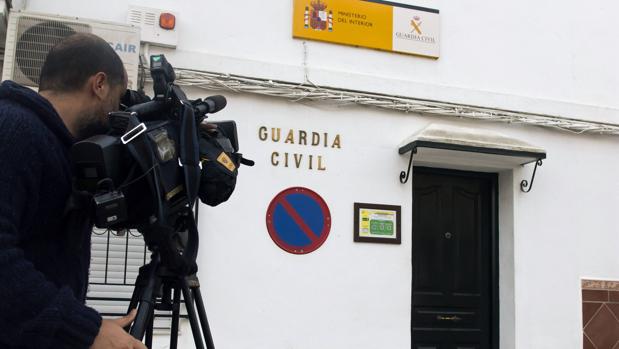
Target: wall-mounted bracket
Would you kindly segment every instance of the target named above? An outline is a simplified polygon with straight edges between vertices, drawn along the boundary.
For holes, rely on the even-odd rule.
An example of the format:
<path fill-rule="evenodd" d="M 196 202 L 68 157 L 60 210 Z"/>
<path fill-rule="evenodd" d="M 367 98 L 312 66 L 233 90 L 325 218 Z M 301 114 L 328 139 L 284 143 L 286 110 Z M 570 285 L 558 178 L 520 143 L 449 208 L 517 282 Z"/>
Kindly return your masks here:
<path fill-rule="evenodd" d="M 530 183 L 526 180 L 522 180 L 520 184 L 521 190 L 522 192 L 526 193 L 530 192 L 533 186 L 534 179 L 536 174 L 536 170 L 538 166 L 542 166 L 543 162 L 542 159 L 538 159 L 536 162 Z"/>
<path fill-rule="evenodd" d="M 405 171 L 401 171 L 400 174 L 400 182 L 403 184 L 407 183 L 408 180 L 410 175 L 412 162 L 415 153 L 416 154 L 417 153 L 417 149 L 416 147 L 412 149 L 411 148 L 411 153 L 408 165 L 406 172 Z"/>

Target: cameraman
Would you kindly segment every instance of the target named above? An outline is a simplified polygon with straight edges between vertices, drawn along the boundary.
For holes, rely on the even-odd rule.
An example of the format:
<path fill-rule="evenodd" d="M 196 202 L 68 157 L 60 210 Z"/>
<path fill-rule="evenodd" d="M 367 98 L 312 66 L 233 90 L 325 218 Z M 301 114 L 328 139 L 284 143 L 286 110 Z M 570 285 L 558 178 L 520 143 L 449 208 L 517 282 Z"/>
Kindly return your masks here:
<path fill-rule="evenodd" d="M 119 101 L 127 86 L 127 76 L 121 60 L 108 43 L 96 36 L 88 34 L 76 34 L 62 41 L 49 52 L 42 69 L 38 94 L 11 81 L 5 81 L 0 86 L 0 190 L 0 348 L 76 348 L 146 348 L 143 344 L 129 335 L 121 328 L 133 322 L 136 313 L 114 320 L 103 320 L 98 312 L 84 305 L 87 290 L 90 259 L 90 240 L 92 226 L 85 211 L 77 216 L 88 220 L 80 227 L 67 223 L 65 208 L 72 191 L 72 170 L 69 156 L 71 147 L 76 141 L 107 131 L 107 114 L 117 109 Z"/>

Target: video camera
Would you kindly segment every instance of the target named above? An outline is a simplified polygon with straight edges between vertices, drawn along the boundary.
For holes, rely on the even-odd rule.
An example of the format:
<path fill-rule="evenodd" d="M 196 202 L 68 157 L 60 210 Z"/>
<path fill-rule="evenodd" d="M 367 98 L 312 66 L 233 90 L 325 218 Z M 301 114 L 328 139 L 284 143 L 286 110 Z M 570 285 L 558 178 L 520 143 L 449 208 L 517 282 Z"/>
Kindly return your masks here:
<path fill-rule="evenodd" d="M 95 226 L 115 230 L 137 229 L 142 233 L 149 248 L 159 248 L 163 260 L 171 267 L 185 267 L 194 260 L 197 252 L 197 231 L 191 210 L 198 197 L 204 203 L 214 206 L 228 199 L 234 190 L 238 168 L 242 164 L 253 166 L 253 161 L 244 159 L 238 151 L 238 139 L 235 121 L 209 123 L 209 128 L 203 123 L 207 114 L 217 112 L 225 107 L 226 99 L 222 96 L 213 96 L 203 99 L 189 100 L 179 86 L 174 84 L 175 76 L 173 68 L 162 55 L 152 55 L 150 59 L 150 71 L 153 81 L 154 96 L 152 100 L 143 94 L 128 90 L 121 103 L 125 105 L 124 111 L 109 113 L 111 130 L 106 135 L 97 135 L 77 143 L 72 147 L 71 154 L 76 173 L 75 186 L 77 190 L 89 192 L 94 198 Z M 188 237 L 178 233 L 192 231 Z"/>

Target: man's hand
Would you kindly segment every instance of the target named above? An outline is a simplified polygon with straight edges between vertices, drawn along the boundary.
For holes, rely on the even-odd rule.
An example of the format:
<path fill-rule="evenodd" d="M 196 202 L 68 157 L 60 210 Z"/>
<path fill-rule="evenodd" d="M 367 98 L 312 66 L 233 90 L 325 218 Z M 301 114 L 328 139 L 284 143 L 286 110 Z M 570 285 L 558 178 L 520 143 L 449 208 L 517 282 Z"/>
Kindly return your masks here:
<path fill-rule="evenodd" d="M 89 349 L 148 349 L 145 345 L 127 333 L 123 328 L 127 326 L 133 322 L 137 313 L 138 312 L 134 309 L 131 313 L 121 318 L 110 320 L 103 320 L 97 336 L 95 339 L 93 344 Z"/>

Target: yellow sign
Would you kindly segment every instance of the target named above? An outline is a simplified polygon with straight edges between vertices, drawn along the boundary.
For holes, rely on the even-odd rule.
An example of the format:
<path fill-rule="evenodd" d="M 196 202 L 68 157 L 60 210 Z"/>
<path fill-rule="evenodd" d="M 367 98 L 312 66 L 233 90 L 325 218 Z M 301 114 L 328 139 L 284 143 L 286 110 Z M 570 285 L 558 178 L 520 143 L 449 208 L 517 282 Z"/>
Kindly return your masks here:
<path fill-rule="evenodd" d="M 293 21 L 293 37 L 307 39 L 372 48 L 382 50 L 420 55 L 439 58 L 440 19 L 438 10 L 414 6 L 376 0 L 294 0 Z"/>

